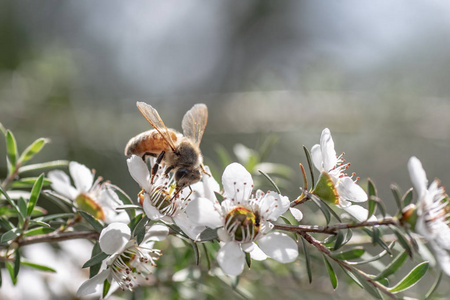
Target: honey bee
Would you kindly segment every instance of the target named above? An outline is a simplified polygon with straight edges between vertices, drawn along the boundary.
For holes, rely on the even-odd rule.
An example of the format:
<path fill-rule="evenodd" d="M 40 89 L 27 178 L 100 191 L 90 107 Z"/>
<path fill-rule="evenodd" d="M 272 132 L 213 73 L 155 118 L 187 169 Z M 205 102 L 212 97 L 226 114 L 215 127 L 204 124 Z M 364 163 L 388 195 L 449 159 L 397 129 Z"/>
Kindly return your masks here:
<path fill-rule="evenodd" d="M 163 162 L 166 166 L 165 175 L 174 170 L 177 189 L 181 189 L 197 182 L 202 179 L 202 173 L 209 175 L 206 171 L 203 165 L 203 158 L 199 146 L 206 127 L 208 116 L 208 111 L 206 105 L 202 104 L 195 104 L 184 116 L 182 122 L 183 135 L 175 130 L 167 128 L 160 117 L 156 109 L 149 105 L 143 102 L 137 102 L 137 106 L 142 114 L 154 129 L 142 133 L 130 139 L 125 148 L 125 156 L 137 155 L 145 159 L 147 155 L 157 157 L 156 163 L 152 166 L 152 181 L 159 167 L 159 164 Z"/>

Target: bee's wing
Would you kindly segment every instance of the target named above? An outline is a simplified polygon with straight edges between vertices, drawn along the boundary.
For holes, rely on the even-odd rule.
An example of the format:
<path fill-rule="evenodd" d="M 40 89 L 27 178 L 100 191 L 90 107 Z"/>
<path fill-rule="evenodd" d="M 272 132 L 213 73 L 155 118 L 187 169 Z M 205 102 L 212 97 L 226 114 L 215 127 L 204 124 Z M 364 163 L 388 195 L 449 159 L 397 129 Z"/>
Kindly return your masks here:
<path fill-rule="evenodd" d="M 182 123 L 183 134 L 187 137 L 199 147 L 204 132 L 206 127 L 208 116 L 208 112 L 206 104 L 196 104 L 188 111 L 186 113 L 183 118 Z"/>
<path fill-rule="evenodd" d="M 159 115 L 156 109 L 155 109 L 151 106 L 143 102 L 137 102 L 137 106 L 140 111 L 142 114 L 146 119 L 161 135 L 167 142 L 173 151 L 174 149 L 175 151 L 176 146 L 171 138 L 167 128 L 166 127 Z"/>

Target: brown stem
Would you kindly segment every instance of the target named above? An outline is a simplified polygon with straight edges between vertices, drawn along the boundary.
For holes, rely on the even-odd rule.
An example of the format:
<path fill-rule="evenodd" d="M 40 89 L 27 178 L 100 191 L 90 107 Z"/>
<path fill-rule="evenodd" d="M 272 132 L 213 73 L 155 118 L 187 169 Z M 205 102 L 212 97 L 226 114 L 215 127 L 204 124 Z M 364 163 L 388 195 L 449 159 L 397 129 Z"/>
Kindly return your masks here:
<path fill-rule="evenodd" d="M 18 175 L 20 166 L 21 166 L 19 162 L 15 167 L 15 171 L 12 173 L 2 182 L 1 187 L 6 191 L 11 183 L 15 178 Z"/>
<path fill-rule="evenodd" d="M 48 242 L 57 242 L 69 240 L 74 239 L 86 239 L 97 240 L 99 236 L 99 233 L 95 231 L 90 231 L 68 232 L 55 232 L 57 231 L 47 234 L 36 235 L 22 238 L 22 239 L 15 241 L 18 247 L 24 246 L 32 244 Z"/>
<path fill-rule="evenodd" d="M 385 218 L 385 219 L 374 221 L 368 221 L 357 223 L 350 224 L 344 223 L 340 223 L 329 226 L 304 225 L 275 224 L 273 228 L 286 231 L 299 233 L 306 232 L 312 232 L 330 234 L 336 234 L 338 230 L 343 229 L 355 228 L 364 227 L 368 227 L 384 225 L 397 225 L 397 220 L 394 218 Z"/>
<path fill-rule="evenodd" d="M 395 295 L 389 291 L 386 287 L 379 283 L 373 280 L 369 275 L 358 269 L 353 267 L 346 262 L 335 258 L 332 256 L 330 250 L 313 237 L 306 232 L 299 232 L 302 237 L 312 245 L 344 268 L 350 272 L 359 274 L 362 277 L 370 284 L 382 292 L 386 295 L 393 299 L 397 299 Z"/>

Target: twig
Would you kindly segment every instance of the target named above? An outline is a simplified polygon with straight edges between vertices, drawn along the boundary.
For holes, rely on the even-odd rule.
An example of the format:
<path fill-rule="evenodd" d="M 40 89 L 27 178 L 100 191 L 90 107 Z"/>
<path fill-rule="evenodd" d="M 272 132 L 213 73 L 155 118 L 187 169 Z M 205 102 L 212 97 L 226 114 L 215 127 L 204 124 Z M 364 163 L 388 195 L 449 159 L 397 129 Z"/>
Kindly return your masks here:
<path fill-rule="evenodd" d="M 36 235 L 23 238 L 16 241 L 15 242 L 18 247 L 24 246 L 32 244 L 48 242 L 57 242 L 69 240 L 74 239 L 84 239 L 97 240 L 99 236 L 99 233 L 95 231 L 90 231 L 68 232 L 55 232 L 57 231 L 47 234 Z"/>
<path fill-rule="evenodd" d="M 393 299 L 397 299 L 395 295 L 392 293 L 384 286 L 378 282 L 374 281 L 369 275 L 358 269 L 348 264 L 347 262 L 334 258 L 331 254 L 330 250 L 313 237 L 306 232 L 298 232 L 303 238 L 320 251 L 326 255 L 337 263 L 350 272 L 357 273 L 362 277 L 370 284 L 382 292 L 386 295 Z"/>

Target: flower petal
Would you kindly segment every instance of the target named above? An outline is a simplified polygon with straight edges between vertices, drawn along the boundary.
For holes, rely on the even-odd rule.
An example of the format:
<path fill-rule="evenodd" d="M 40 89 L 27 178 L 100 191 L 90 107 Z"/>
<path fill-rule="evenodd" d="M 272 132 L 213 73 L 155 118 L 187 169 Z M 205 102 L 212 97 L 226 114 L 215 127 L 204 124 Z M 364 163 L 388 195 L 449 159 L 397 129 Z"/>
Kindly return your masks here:
<path fill-rule="evenodd" d="M 150 173 L 148 169 L 147 164 L 143 161 L 141 157 L 134 155 L 127 159 L 127 161 L 128 169 L 133 179 L 138 183 L 140 187 L 148 191 L 150 190 Z"/>
<path fill-rule="evenodd" d="M 349 177 L 343 177 L 340 181 L 336 188 L 337 188 L 338 195 L 345 200 L 355 202 L 364 202 L 368 199 L 367 195 L 364 190 Z"/>
<path fill-rule="evenodd" d="M 325 128 L 322 132 L 320 140 L 320 145 L 322 153 L 323 162 L 323 166 L 325 170 L 325 171 L 329 171 L 336 166 L 337 162 L 336 152 L 334 146 L 334 142 L 331 135 L 329 128 Z"/>
<path fill-rule="evenodd" d="M 223 225 L 222 215 L 218 211 L 213 203 L 209 200 L 205 198 L 199 198 L 190 202 L 185 211 L 189 219 L 199 225 L 203 225 L 208 227 L 214 229 Z"/>
<path fill-rule="evenodd" d="M 100 235 L 99 239 L 100 247 L 104 253 L 111 255 L 120 252 L 122 249 L 128 242 L 130 240 L 131 234 L 130 228 L 124 223 L 112 223 L 103 229 Z"/>
<path fill-rule="evenodd" d="M 143 209 L 148 218 L 152 220 L 159 220 L 163 218 L 165 216 L 164 215 L 160 213 L 160 212 L 156 207 L 151 204 L 151 201 L 148 195 L 149 194 L 145 194 L 143 204 Z"/>
<path fill-rule="evenodd" d="M 258 200 L 261 212 L 266 215 L 266 219 L 276 221 L 278 217 L 287 211 L 289 207 L 290 203 L 288 198 L 284 196 L 278 194 L 274 192 L 268 191 L 262 198 Z"/>
<path fill-rule="evenodd" d="M 105 270 L 104 270 L 98 274 L 87 280 L 80 286 L 76 294 L 77 297 L 83 297 L 92 294 L 101 294 L 103 288 L 103 284 L 104 282 L 107 278 L 111 270 L 107 269 Z"/>
<path fill-rule="evenodd" d="M 310 152 L 312 161 L 317 170 L 322 171 L 323 169 L 323 164 L 322 151 L 319 144 L 315 144 L 311 149 L 311 151 Z"/>
<path fill-rule="evenodd" d="M 408 164 L 408 169 L 412 183 L 420 199 L 424 196 L 426 190 L 428 185 L 428 182 L 426 174 L 419 159 L 418 158 L 413 156 L 409 159 Z"/>
<path fill-rule="evenodd" d="M 69 171 L 74 181 L 75 186 L 80 193 L 85 193 L 89 191 L 93 184 L 94 176 L 92 172 L 86 166 L 73 161 L 69 163 Z"/>
<path fill-rule="evenodd" d="M 342 207 L 345 211 L 360 222 L 366 221 L 367 219 L 368 214 L 368 210 L 358 205 L 349 205 L 351 206 L 343 207 Z M 377 220 L 375 216 L 371 216 L 368 221 L 375 221 Z"/>
<path fill-rule="evenodd" d="M 241 203 L 245 200 L 249 199 L 253 188 L 253 181 L 251 175 L 241 164 L 237 163 L 233 163 L 228 165 L 224 171 L 222 178 L 222 180 L 224 191 L 224 197 L 229 199 L 233 199 L 239 203 Z"/>
<path fill-rule="evenodd" d="M 51 181 L 52 182 L 51 186 L 53 190 L 54 190 L 58 193 L 72 200 L 76 198 L 79 193 L 75 188 L 71 185 L 69 176 L 67 174 L 60 170 L 56 170 L 48 172 L 48 177 Z"/>
<path fill-rule="evenodd" d="M 441 268 L 449 277 L 450 275 L 450 256 L 448 252 L 444 249 L 443 249 L 437 244 L 433 241 L 431 241 L 430 244 L 434 251 L 437 261 L 438 261 Z"/>
<path fill-rule="evenodd" d="M 251 258 L 255 260 L 260 261 L 267 259 L 268 256 L 264 253 L 258 245 L 254 244 L 254 246 L 251 252 L 250 253 Z"/>
<path fill-rule="evenodd" d="M 291 238 L 287 234 L 279 232 L 274 232 L 264 236 L 258 240 L 258 244 L 262 251 L 270 257 L 281 263 L 286 263 L 293 262 L 297 258 L 298 254 L 298 247 L 296 242 Z"/>
<path fill-rule="evenodd" d="M 202 232 L 206 229 L 206 227 L 202 225 L 198 225 L 198 224 L 189 219 L 185 213 L 180 213 L 175 217 L 173 219 L 175 223 L 175 224 L 179 226 L 183 232 L 189 236 L 192 240 L 197 240 Z"/>
<path fill-rule="evenodd" d="M 293 208 L 289 208 L 289 209 L 291 213 L 295 219 L 296 221 L 300 222 L 303 218 L 303 214 L 299 209 L 295 208 L 291 207 Z"/>
<path fill-rule="evenodd" d="M 241 274 L 243 270 L 245 262 L 245 255 L 241 248 L 239 244 L 235 242 L 229 242 L 220 248 L 217 256 L 217 260 L 220 266 L 225 273 L 232 276 L 236 276 Z"/>
<path fill-rule="evenodd" d="M 169 231 L 168 227 L 162 224 L 154 224 L 147 230 L 144 239 L 145 242 L 152 241 L 161 241 L 165 239 L 168 235 Z"/>

